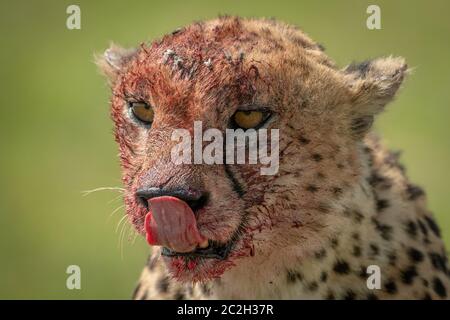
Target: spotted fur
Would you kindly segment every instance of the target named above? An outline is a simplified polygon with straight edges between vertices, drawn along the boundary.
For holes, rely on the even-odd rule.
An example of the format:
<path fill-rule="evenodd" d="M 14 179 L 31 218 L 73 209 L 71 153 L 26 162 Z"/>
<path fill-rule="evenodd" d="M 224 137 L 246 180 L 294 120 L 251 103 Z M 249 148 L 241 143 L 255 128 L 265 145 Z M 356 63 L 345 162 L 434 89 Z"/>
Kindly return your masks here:
<path fill-rule="evenodd" d="M 142 186 L 196 187 L 209 192 L 210 200 L 203 213 L 196 219 L 202 235 L 219 242 L 226 242 L 234 236 L 238 241 L 227 260 L 194 260 L 162 257 L 156 248 L 144 270 L 134 295 L 134 299 L 213 299 L 218 298 L 299 299 L 447 299 L 450 285 L 447 255 L 436 222 L 427 208 L 424 191 L 408 180 L 396 153 L 388 151 L 370 129 L 375 117 L 395 95 L 408 71 L 403 58 L 386 57 L 338 68 L 319 45 L 298 29 L 273 20 L 223 17 L 212 21 L 196 23 L 132 51 L 112 47 L 98 60 L 113 89 L 111 114 L 115 124 L 116 140 L 119 144 L 128 217 L 138 231 L 143 233 L 143 221 L 146 211 L 136 200 L 135 191 Z M 280 170 L 275 176 L 260 176 L 260 165 L 174 165 L 170 162 L 171 130 L 178 127 L 192 130 L 193 120 L 202 120 L 205 127 L 225 129 L 231 116 L 240 106 L 249 104 L 269 107 L 275 115 L 267 127 L 280 129 Z M 150 129 L 141 126 L 128 117 L 126 103 L 131 99 L 145 100 L 155 108 L 155 120 Z M 367 268 L 376 264 L 381 270 L 382 288 L 377 290 L 367 288 Z"/>

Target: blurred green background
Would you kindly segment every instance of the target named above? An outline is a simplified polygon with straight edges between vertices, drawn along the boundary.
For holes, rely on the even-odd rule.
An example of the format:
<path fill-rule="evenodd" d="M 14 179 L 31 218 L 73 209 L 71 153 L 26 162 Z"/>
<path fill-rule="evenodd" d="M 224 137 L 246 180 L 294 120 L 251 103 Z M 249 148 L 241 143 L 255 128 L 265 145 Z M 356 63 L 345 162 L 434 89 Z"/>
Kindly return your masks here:
<path fill-rule="evenodd" d="M 103 191 L 83 197 L 81 191 L 106 186 L 121 186 L 116 145 L 113 141 L 112 126 L 108 113 L 109 90 L 93 63 L 93 54 L 104 50 L 112 40 L 125 46 L 132 46 L 158 37 L 195 20 L 213 18 L 220 14 L 233 14 L 256 17 L 274 17 L 300 26 L 315 39 L 326 46 L 328 54 L 342 66 L 350 62 L 387 54 L 402 55 L 415 70 L 397 99 L 379 120 L 377 126 L 391 147 L 404 150 L 402 159 L 412 179 L 426 188 L 430 205 L 440 223 L 446 243 L 450 248 L 450 203 L 448 194 L 450 155 L 449 145 L 450 49 L 449 1 L 360 1 L 192 1 L 9 1 L 1 0 L 0 9 L 0 89 L 0 298 L 82 298 L 129 299 L 149 249 L 139 237 L 135 243 L 126 236 L 121 247 L 116 227 L 123 214 L 119 192 Z M 82 290 L 66 290 L 66 267 L 72 264 L 80 265 L 82 274 Z M 368 30 L 365 25 L 368 4 L 378 4 L 381 8 L 382 30 Z M 81 7 L 81 30 L 66 30 L 66 7 L 74 3 Z"/>

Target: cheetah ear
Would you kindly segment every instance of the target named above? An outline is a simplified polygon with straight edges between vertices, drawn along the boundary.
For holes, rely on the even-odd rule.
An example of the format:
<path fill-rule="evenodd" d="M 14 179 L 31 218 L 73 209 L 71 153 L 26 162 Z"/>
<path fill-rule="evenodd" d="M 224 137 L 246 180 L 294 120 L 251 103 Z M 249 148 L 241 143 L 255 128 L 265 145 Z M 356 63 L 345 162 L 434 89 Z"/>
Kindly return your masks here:
<path fill-rule="evenodd" d="M 125 49 L 112 43 L 108 49 L 104 53 L 99 55 L 95 55 L 95 61 L 101 72 L 103 74 L 107 77 L 108 81 L 111 85 L 115 82 L 118 76 L 123 69 L 137 53 L 137 49 Z"/>
<path fill-rule="evenodd" d="M 356 137 L 362 137 L 368 132 L 372 124 L 374 116 L 382 111 L 385 105 L 393 99 L 403 80 L 408 71 L 406 61 L 401 57 L 386 57 L 347 66 L 343 71 L 345 81 L 350 91 L 351 119 L 351 130 Z"/>

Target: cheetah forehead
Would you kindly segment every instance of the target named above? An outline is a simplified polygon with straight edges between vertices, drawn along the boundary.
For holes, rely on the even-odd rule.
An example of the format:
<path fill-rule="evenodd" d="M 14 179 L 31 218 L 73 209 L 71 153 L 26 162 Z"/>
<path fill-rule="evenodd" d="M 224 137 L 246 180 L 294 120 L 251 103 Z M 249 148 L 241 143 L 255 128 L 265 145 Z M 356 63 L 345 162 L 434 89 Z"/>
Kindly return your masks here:
<path fill-rule="evenodd" d="M 204 22 L 197 22 L 183 28 L 178 29 L 160 39 L 153 42 L 148 46 L 142 45 L 142 55 L 150 60 L 165 63 L 170 59 L 174 69 L 184 63 L 195 61 L 209 67 L 216 61 L 224 59 L 230 61 L 242 60 L 248 55 L 269 60 L 271 56 L 275 56 L 281 53 L 285 56 L 295 55 L 298 60 L 302 56 L 307 57 L 320 64 L 334 68 L 334 63 L 323 51 L 323 47 L 315 42 L 311 38 L 298 28 L 272 19 L 253 19 L 234 17 L 220 17 L 220 18 Z"/>

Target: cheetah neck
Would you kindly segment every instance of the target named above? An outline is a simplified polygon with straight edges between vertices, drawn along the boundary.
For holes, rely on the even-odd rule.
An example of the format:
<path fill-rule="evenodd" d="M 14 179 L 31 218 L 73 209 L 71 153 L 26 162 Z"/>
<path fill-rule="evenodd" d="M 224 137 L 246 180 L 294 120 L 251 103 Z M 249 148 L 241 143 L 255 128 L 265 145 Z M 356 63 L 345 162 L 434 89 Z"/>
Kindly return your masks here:
<path fill-rule="evenodd" d="M 370 256 L 375 254 L 382 249 L 370 244 L 380 238 L 379 226 L 373 221 L 376 214 L 376 197 L 369 183 L 372 170 L 366 157 L 361 148 L 362 174 L 358 182 L 352 187 L 342 199 L 334 205 L 334 210 L 328 215 L 326 223 L 328 227 L 320 235 L 321 240 L 317 240 L 302 246 L 293 246 L 274 251 L 270 256 L 263 259 L 254 258 L 246 259 L 224 274 L 220 280 L 212 283 L 212 291 L 217 299 L 244 299 L 248 298 L 267 299 L 313 299 L 334 298 L 330 295 L 337 295 L 344 296 L 351 293 L 345 291 L 348 286 L 369 296 L 366 280 L 368 276 L 366 268 L 374 263 Z M 387 261 L 376 260 L 377 266 L 387 263 Z M 359 279 L 360 286 L 355 286 L 355 277 Z"/>

